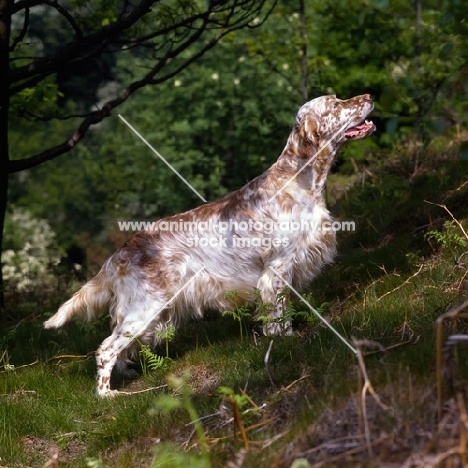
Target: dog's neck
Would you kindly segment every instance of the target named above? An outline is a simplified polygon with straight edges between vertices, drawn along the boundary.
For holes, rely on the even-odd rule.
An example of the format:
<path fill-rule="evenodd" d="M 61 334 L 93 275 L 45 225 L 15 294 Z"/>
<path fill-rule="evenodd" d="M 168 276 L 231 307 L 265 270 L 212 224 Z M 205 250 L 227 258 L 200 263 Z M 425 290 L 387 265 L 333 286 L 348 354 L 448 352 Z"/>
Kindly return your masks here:
<path fill-rule="evenodd" d="M 326 182 L 329 171 L 335 159 L 336 154 L 338 150 L 338 146 L 332 142 L 325 142 L 319 147 L 301 137 L 295 128 L 291 133 L 285 147 L 276 164 L 276 169 L 281 175 L 280 180 L 294 178 L 297 184 L 307 189 L 315 196 L 321 196 Z M 294 182 L 288 184 L 293 188 Z"/>

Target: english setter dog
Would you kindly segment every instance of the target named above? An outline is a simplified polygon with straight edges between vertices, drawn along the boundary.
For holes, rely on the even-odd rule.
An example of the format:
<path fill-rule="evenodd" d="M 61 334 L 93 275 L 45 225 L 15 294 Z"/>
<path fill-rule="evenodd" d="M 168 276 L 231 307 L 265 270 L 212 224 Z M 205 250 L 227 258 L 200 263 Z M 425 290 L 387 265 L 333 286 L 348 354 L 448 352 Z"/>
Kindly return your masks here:
<path fill-rule="evenodd" d="M 233 306 L 225 292 L 237 291 L 238 301 L 254 302 L 253 290 L 257 287 L 270 319 L 264 323 L 264 333 L 268 335 L 291 334 L 291 324 L 282 319 L 284 299 L 277 295 L 289 284 L 296 289 L 304 288 L 318 273 L 323 265 L 333 260 L 336 246 L 334 230 L 330 229 L 332 218 L 326 207 L 323 192 L 328 173 L 339 148 L 346 142 L 367 137 L 375 130 L 374 124 L 365 120 L 374 107 L 371 95 L 365 94 L 343 101 L 332 95 L 316 98 L 304 104 L 298 111 L 294 127 L 278 160 L 265 172 L 238 190 L 217 201 L 155 222 L 152 229 L 138 232 L 106 261 L 97 275 L 81 288 L 44 324 L 45 328 L 57 328 L 72 319 L 92 320 L 109 310 L 113 327 L 113 333 L 102 342 L 96 353 L 97 369 L 97 393 L 103 397 L 119 393 L 110 386 L 111 372 L 117 361 L 123 360 L 131 350 L 135 351 L 135 341 L 155 344 L 159 339 L 154 330 L 165 330 L 168 325 L 176 326 L 185 316 L 203 316 L 203 310 L 209 308 L 224 310 Z"/>

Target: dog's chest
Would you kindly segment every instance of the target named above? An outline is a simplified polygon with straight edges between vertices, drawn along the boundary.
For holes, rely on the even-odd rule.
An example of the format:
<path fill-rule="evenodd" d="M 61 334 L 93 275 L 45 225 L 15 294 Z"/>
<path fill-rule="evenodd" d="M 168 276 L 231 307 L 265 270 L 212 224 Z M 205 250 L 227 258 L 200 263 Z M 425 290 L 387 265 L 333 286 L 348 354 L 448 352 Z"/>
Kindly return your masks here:
<path fill-rule="evenodd" d="M 307 203 L 301 200 L 290 210 L 285 210 L 279 213 L 278 220 L 280 228 L 280 234 L 283 238 L 284 249 L 277 253 L 288 262 L 294 264 L 294 269 L 300 283 L 307 281 L 317 274 L 320 269 L 324 264 L 332 262 L 336 251 L 336 234 L 334 230 L 333 219 L 321 200 Z"/>

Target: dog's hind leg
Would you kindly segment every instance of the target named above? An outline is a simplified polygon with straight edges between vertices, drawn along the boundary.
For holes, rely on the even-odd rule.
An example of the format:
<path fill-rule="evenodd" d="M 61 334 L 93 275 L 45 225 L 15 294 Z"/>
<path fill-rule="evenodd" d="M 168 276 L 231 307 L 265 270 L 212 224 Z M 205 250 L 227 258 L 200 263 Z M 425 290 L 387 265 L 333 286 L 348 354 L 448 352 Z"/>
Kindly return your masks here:
<path fill-rule="evenodd" d="M 110 381 L 112 370 L 119 356 L 124 350 L 130 346 L 133 340 L 131 334 L 125 331 L 125 329 L 121 327 L 116 327 L 111 335 L 103 341 L 96 352 L 97 375 L 96 380 L 97 392 L 99 396 L 113 396 L 119 392 L 116 390 L 111 390 Z"/>
<path fill-rule="evenodd" d="M 117 390 L 112 390 L 110 384 L 110 379 L 112 370 L 121 354 L 134 344 L 136 339 L 146 342 L 150 336 L 154 336 L 152 332 L 157 326 L 161 318 L 162 305 L 158 303 L 152 306 L 149 310 L 140 304 L 136 307 L 127 307 L 127 314 L 120 314 L 121 320 L 117 320 L 117 324 L 114 329 L 111 335 L 103 341 L 96 352 L 97 374 L 96 380 L 97 392 L 99 396 L 112 396 L 119 393 Z M 157 340 L 157 337 L 151 340 Z"/>

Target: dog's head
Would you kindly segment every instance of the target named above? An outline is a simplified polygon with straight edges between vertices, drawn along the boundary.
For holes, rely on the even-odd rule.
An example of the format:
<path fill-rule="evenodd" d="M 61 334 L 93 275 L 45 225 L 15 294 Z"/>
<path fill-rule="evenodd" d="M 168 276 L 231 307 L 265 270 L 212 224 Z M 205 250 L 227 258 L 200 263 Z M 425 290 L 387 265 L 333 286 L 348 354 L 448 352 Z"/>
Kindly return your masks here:
<path fill-rule="evenodd" d="M 335 149 L 346 142 L 363 138 L 371 134 L 375 129 L 375 125 L 365 119 L 375 106 L 369 93 L 345 100 L 341 100 L 333 95 L 319 97 L 308 102 L 301 107 L 296 117 L 296 127 L 304 145 L 310 144 L 317 150 L 328 144 Z"/>

